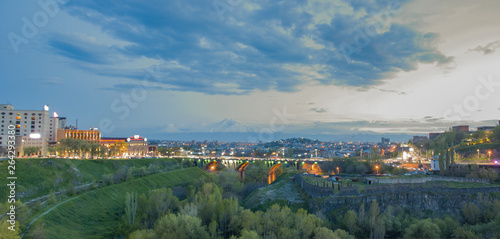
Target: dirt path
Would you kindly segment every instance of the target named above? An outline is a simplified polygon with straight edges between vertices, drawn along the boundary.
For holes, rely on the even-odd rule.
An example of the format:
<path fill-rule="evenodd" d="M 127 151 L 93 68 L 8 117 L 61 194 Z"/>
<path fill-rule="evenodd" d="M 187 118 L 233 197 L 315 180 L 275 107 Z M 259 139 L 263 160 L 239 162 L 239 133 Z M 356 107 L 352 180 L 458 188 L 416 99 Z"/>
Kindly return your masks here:
<path fill-rule="evenodd" d="M 25 234 L 29 229 L 31 225 L 35 222 L 41 217 L 47 214 L 60 205 L 67 202 L 80 197 L 82 195 L 77 196 L 72 198 L 71 198 L 59 203 L 53 207 L 43 213 L 36 218 L 28 224 L 28 225 L 25 230 L 21 235 L 21 238 L 23 238 Z"/>

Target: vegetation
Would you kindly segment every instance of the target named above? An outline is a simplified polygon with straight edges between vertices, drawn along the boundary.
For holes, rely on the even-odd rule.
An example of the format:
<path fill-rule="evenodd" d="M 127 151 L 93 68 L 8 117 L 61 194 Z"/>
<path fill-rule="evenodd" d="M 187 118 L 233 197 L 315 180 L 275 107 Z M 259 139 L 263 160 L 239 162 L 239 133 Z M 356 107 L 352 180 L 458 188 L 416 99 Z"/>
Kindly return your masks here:
<path fill-rule="evenodd" d="M 16 174 L 23 176 L 19 178 L 16 190 L 19 199 L 25 202 L 38 197 L 50 194 L 52 192 L 56 192 L 70 190 L 76 186 L 84 185 L 90 183 L 106 181 L 110 184 L 125 180 L 133 175 L 139 177 L 144 175 L 171 167 L 176 164 L 176 160 L 172 159 L 112 160 L 85 160 L 31 158 L 33 159 L 16 159 Z M 7 161 L 0 161 L 0 176 L 5 184 L 7 175 Z M 0 190 L 0 198 L 7 198 L 8 190 Z M 111 178 L 117 181 L 110 180 L 105 178 Z"/>
<path fill-rule="evenodd" d="M 127 194 L 133 192 L 139 195 L 144 194 L 152 189 L 166 187 L 170 187 L 194 183 L 199 180 L 202 180 L 208 176 L 204 171 L 198 168 L 189 168 L 151 175 L 91 191 L 63 204 L 38 220 L 33 226 L 44 224 L 44 229 L 43 234 L 48 238 L 113 238 L 117 230 L 116 225 L 120 222 L 128 223 L 128 218 L 125 210 Z M 144 209 L 142 205 L 144 198 L 138 197 L 138 203 L 135 222 L 142 220 L 140 215 L 143 215 Z M 33 237 L 33 233 L 30 228 L 28 232 L 28 238 Z M 163 202 L 160 197 L 157 202 Z"/>

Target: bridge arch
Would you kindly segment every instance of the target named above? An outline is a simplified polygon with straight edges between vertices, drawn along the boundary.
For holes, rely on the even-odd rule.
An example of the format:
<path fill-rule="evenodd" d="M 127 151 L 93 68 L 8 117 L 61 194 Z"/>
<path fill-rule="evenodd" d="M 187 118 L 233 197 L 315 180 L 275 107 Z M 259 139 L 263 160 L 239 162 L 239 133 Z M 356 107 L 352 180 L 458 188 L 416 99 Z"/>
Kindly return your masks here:
<path fill-rule="evenodd" d="M 278 164 L 273 165 L 268 174 L 268 184 L 271 184 L 276 178 L 276 174 L 275 174 L 277 169 L 282 165 L 282 163 L 278 163 Z"/>
<path fill-rule="evenodd" d="M 321 167 L 316 162 L 314 163 L 310 163 L 305 162 L 302 166 L 302 169 L 307 171 L 310 174 L 318 174 L 322 173 Z"/>
<path fill-rule="evenodd" d="M 239 179 L 243 181 L 244 179 L 245 181 L 245 173 L 247 166 L 248 168 L 249 162 L 245 162 L 241 164 L 236 167 L 235 169 L 238 173 Z"/>
<path fill-rule="evenodd" d="M 219 161 L 213 161 L 208 163 L 204 166 L 204 170 L 208 172 L 214 172 L 216 169 L 218 162 Z"/>

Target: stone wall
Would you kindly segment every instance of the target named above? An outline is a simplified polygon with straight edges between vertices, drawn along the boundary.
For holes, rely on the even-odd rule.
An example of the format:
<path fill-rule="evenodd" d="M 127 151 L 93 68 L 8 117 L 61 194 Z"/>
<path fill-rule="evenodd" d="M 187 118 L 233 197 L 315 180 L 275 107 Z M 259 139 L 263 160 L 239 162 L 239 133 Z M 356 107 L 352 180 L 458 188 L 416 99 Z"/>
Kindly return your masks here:
<path fill-rule="evenodd" d="M 417 178 L 381 178 L 373 177 L 367 178 L 364 180 L 371 180 L 373 184 L 374 183 L 385 184 L 408 184 L 417 183 L 417 184 L 429 182 L 440 181 L 456 182 L 473 183 L 479 183 L 490 184 L 489 179 L 476 178 L 454 177 L 432 176 L 427 176 L 429 177 Z"/>
<path fill-rule="evenodd" d="M 305 181 L 300 174 L 296 174 L 295 177 L 295 182 L 299 183 L 299 184 L 309 196 L 314 197 L 321 197 L 334 196 L 335 194 L 335 189 L 332 187 L 322 187 L 311 184 Z M 339 194 L 338 195 L 346 196 L 359 194 L 357 187 L 342 187 Z"/>

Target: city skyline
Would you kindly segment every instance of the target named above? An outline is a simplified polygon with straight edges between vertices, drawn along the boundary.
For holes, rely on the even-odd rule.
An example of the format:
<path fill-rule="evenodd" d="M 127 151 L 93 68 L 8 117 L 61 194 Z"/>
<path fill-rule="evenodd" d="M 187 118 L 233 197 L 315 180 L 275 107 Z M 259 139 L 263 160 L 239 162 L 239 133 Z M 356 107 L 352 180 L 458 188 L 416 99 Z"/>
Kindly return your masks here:
<path fill-rule="evenodd" d="M 311 1 L 289 4 L 216 0 L 205 2 L 153 2 L 146 4 L 126 1 L 118 5 L 110 3 L 47 1 L 24 3 L 11 2 L 4 8 L 1 18 L 4 23 L 0 33 L 5 36 L 1 42 L 3 82 L 1 104 L 11 103 L 19 109 L 38 109 L 45 104 L 69 119 L 71 124 L 78 119 L 82 128 L 99 127 L 105 135 L 124 136 L 138 133 L 157 139 L 173 137 L 204 137 L 217 134 L 246 139 L 277 139 L 296 136 L 326 138 L 338 135 L 385 135 L 403 137 L 443 131 L 454 125 L 466 124 L 472 127 L 495 125 L 499 120 L 500 73 L 495 64 L 499 59 L 500 33 L 494 28 L 500 17 L 494 11 L 500 7 L 500 3 L 493 1 L 470 2 L 466 1 L 393 1 L 389 3 L 376 1 Z"/>

